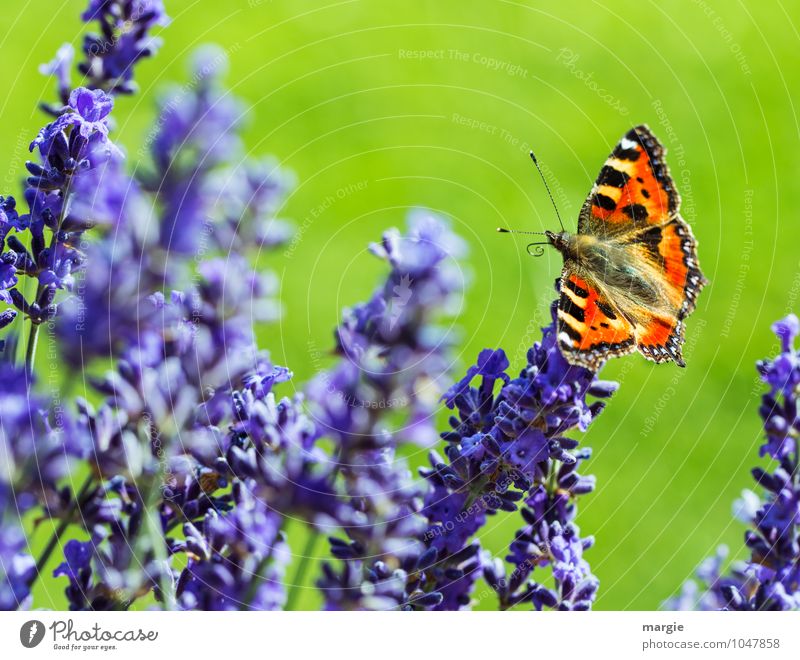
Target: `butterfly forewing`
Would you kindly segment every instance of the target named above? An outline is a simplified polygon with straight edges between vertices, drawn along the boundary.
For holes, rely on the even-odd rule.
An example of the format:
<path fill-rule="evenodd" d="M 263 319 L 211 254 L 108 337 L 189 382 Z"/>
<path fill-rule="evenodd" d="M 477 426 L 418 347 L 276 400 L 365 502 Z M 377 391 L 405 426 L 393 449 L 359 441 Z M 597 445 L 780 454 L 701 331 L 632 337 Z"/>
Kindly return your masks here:
<path fill-rule="evenodd" d="M 581 211 L 578 227 L 579 233 L 607 236 L 661 224 L 678 211 L 680 200 L 664 160 L 665 150 L 646 126 L 639 126 L 630 130 L 619 142 L 607 159 Z"/>

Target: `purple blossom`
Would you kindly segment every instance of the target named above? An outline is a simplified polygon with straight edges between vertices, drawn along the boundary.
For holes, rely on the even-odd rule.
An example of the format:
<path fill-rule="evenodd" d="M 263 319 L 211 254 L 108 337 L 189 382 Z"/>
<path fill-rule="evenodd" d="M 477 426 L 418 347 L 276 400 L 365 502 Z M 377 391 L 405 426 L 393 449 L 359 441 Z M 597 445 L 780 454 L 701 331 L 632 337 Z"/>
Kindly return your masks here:
<path fill-rule="evenodd" d="M 70 605 L 70 610 L 108 609 L 100 606 L 96 599 L 91 596 L 93 590 L 91 561 L 93 553 L 93 543 L 70 540 L 64 545 L 64 553 L 65 561 L 56 568 L 53 573 L 54 577 L 65 576 L 69 581 L 69 585 L 65 591 Z"/>
<path fill-rule="evenodd" d="M 196 82 L 190 93 L 180 88 L 167 95 L 161 106 L 161 112 L 149 143 L 155 170 L 143 178 L 145 187 L 156 194 L 162 206 L 159 234 L 160 247 L 174 254 L 190 254 L 209 246 L 202 246 L 201 239 L 209 234 L 217 213 L 215 207 L 225 192 L 218 187 L 221 180 L 218 174 L 221 167 L 236 159 L 241 150 L 239 131 L 244 113 L 239 101 L 222 90 L 220 81 L 226 62 L 225 54 L 217 48 L 207 48 L 195 55 L 191 75 Z"/>
<path fill-rule="evenodd" d="M 199 526 L 202 519 L 230 510 L 237 515 L 239 501 L 222 492 L 231 477 L 236 494 L 260 487 L 237 478 L 226 460 L 229 442 L 240 446 L 249 428 L 264 442 L 273 442 L 278 431 L 270 435 L 262 425 L 244 426 L 249 413 L 265 424 L 272 422 L 286 434 L 286 444 L 311 433 L 283 403 L 275 413 L 272 385 L 288 379 L 288 371 L 272 367 L 255 347 L 250 312 L 259 306 L 263 291 L 257 277 L 250 277 L 242 260 L 203 262 L 199 282 L 185 294 L 175 292 L 167 302 L 160 293 L 149 298 L 150 315 L 139 317 L 139 337 L 123 347 L 115 368 L 93 383 L 97 392 L 107 398 L 98 408 L 80 401 L 78 426 L 92 440 L 87 459 L 104 485 L 89 494 L 79 506 L 96 546 L 91 586 L 94 594 L 115 594 L 101 604 L 112 609 L 124 606 L 151 590 L 167 605 L 176 597 L 184 605 L 207 566 L 191 565 L 194 577 L 173 596 L 170 585 L 174 576 L 158 561 L 159 553 L 182 551 L 174 533 L 187 525 Z M 143 519 L 156 509 L 162 537 L 153 537 Z M 259 593 L 253 607 L 267 606 L 268 600 Z M 288 498 L 289 490 L 276 484 L 275 493 Z M 198 607 L 214 607 L 211 602 L 192 601 Z M 218 533 L 216 526 L 200 526 L 210 533 Z M 264 400 L 268 405 L 257 411 L 257 401 Z M 230 428 L 231 441 L 226 441 L 224 428 Z M 73 607 L 84 607 L 88 603 L 73 602 Z"/>
<path fill-rule="evenodd" d="M 518 502 L 527 496 L 522 513 L 528 525 L 517 536 L 508 559 L 515 567 L 507 580 L 502 561 L 489 561 L 484 570 L 488 582 L 497 591 L 502 609 L 528 601 L 536 608 L 586 609 L 590 607 L 598 584 L 583 557 L 583 551 L 591 546 L 591 539 L 581 539 L 573 522 L 576 497 L 593 490 L 594 478 L 579 476 L 574 469 L 591 454 L 588 449 L 577 449 L 578 442 L 562 435 L 574 427 L 583 430 L 602 409 L 602 402 L 587 403 L 587 396 L 608 397 L 616 388 L 616 384 L 598 380 L 594 372 L 567 364 L 556 345 L 555 305 L 552 324 L 544 329 L 542 339 L 527 352 L 528 363 L 515 380 L 505 373 L 509 363 L 503 351 L 484 350 L 466 376 L 446 393 L 444 402 L 459 413 L 450 420 L 451 431 L 444 433 L 446 460 L 434 453 L 430 457 L 431 467 L 421 472 L 434 486 L 427 498 L 425 512 L 430 520 L 425 542 L 438 550 L 438 561 L 446 567 L 473 545 L 469 541 L 491 514 L 518 509 Z M 437 584 L 439 590 L 457 589 L 459 608 L 469 605 L 469 593 L 478 575 L 479 565 L 472 573 Z M 557 587 L 553 591 L 532 580 L 526 581 L 536 567 L 550 566 Z M 480 376 L 478 387 L 471 383 Z"/>
<path fill-rule="evenodd" d="M 24 229 L 24 225 L 20 220 L 19 215 L 16 209 L 16 201 L 12 196 L 6 197 L 0 196 L 0 250 L 3 247 L 5 238 L 12 229 L 19 231 Z"/>
<path fill-rule="evenodd" d="M 82 48 L 84 59 L 78 66 L 79 72 L 87 79 L 89 87 L 113 93 L 129 94 L 137 90 L 133 81 L 134 65 L 143 59 L 155 55 L 161 41 L 151 35 L 152 28 L 169 22 L 161 0 L 91 0 L 81 17 L 84 22 L 96 21 L 101 34 L 86 34 Z"/>
<path fill-rule="evenodd" d="M 201 529 L 188 522 L 184 530 L 186 541 L 178 549 L 189 554 L 189 561 L 178 581 L 176 594 L 182 607 L 186 609 L 217 610 L 235 610 L 246 609 L 269 610 L 281 609 L 285 597 L 283 587 L 283 572 L 289 557 L 288 549 L 280 531 L 280 516 L 243 488 L 235 489 L 234 499 L 237 506 L 229 513 L 220 515 L 212 511 L 206 514 Z"/>
<path fill-rule="evenodd" d="M 68 580 L 65 592 L 71 610 L 126 610 L 140 596 L 154 589 L 156 598 L 163 601 L 162 585 L 169 583 L 173 577 L 163 564 L 154 558 L 152 540 L 142 533 L 145 513 L 143 503 L 136 488 L 122 478 L 116 478 L 87 495 L 82 503 L 81 512 L 84 523 L 93 523 L 90 540 L 85 542 L 71 540 L 64 545 L 64 560 L 53 572 L 54 577 L 65 576 Z M 108 504 L 99 510 L 93 506 L 105 499 Z"/>
<path fill-rule="evenodd" d="M 383 284 L 367 302 L 346 310 L 335 334 L 337 355 L 341 358 L 334 368 L 317 376 L 307 388 L 316 423 L 345 451 L 378 448 L 392 443 L 391 436 L 396 435 L 406 441 L 431 445 L 436 437 L 434 420 L 435 402 L 442 391 L 451 362 L 449 353 L 454 339 L 439 323 L 440 319 L 454 312 L 459 304 L 465 282 L 454 260 L 463 254 L 464 246 L 445 221 L 429 213 L 418 211 L 409 216 L 407 233 L 403 236 L 396 230 L 387 230 L 380 245 L 372 245 L 371 250 L 390 265 L 391 270 Z M 387 429 L 384 413 L 388 410 L 403 410 L 402 421 Z"/>
<path fill-rule="evenodd" d="M 758 372 L 769 389 L 763 396 L 759 411 L 763 421 L 766 441 L 759 451 L 761 457 L 768 455 L 774 462 L 770 470 L 760 467 L 752 469 L 753 478 L 764 493 L 761 498 L 747 490 L 735 505 L 737 517 L 750 525 L 744 536 L 749 555 L 747 562 L 737 562 L 726 575 L 721 567 L 728 549 L 722 548 L 715 559 L 706 560 L 696 574 L 703 587 L 701 592 L 693 582 L 686 583 L 680 596 L 667 602 L 665 607 L 677 609 L 789 610 L 800 609 L 800 470 L 798 466 L 799 447 L 797 437 L 800 427 L 797 414 L 797 386 L 800 381 L 800 355 L 793 344 L 800 331 L 800 321 L 792 314 L 771 326 L 781 344 L 781 352 L 773 359 L 757 363 Z"/>
<path fill-rule="evenodd" d="M 54 58 L 49 62 L 40 66 L 39 71 L 41 74 L 55 77 L 57 85 L 57 95 L 63 105 L 67 103 L 72 89 L 72 79 L 71 70 L 74 62 L 75 54 L 73 46 L 68 43 L 64 43 L 58 50 Z"/>
<path fill-rule="evenodd" d="M 21 526 L 17 521 L 12 522 L 6 518 L 11 514 L 5 514 L 0 508 L 0 611 L 9 611 L 17 609 L 28 609 L 31 603 L 30 584 L 35 574 L 35 561 L 28 552 L 28 542 Z"/>
<path fill-rule="evenodd" d="M 319 434 L 334 441 L 344 507 L 337 513 L 345 538 L 330 537 L 331 552 L 342 564 L 325 564 L 319 586 L 323 589 L 328 609 L 414 609 L 439 605 L 444 597 L 411 577 L 436 554 L 427 553 L 421 540 L 426 523 L 419 513 L 423 505 L 423 490 L 414 486 L 403 462 L 394 457 L 399 442 L 431 443 L 435 436 L 432 401 L 441 394 L 451 359 L 452 338 L 438 324 L 443 315 L 454 311 L 465 284 L 453 260 L 463 252 L 463 245 L 444 220 L 420 210 L 409 217 L 406 235 L 389 229 L 380 244 L 370 247 L 374 254 L 388 263 L 391 272 L 369 300 L 346 311 L 335 335 L 339 362 L 330 370 L 317 376 L 306 389 Z M 389 413 L 400 420 L 391 425 Z"/>
<path fill-rule="evenodd" d="M 11 295 L 7 292 L 17 284 L 18 280 L 16 273 L 16 258 L 12 255 L 3 255 L 0 259 L 0 300 L 8 304 L 12 303 Z"/>
<path fill-rule="evenodd" d="M 120 178 L 118 184 L 131 186 L 124 200 L 97 201 L 96 204 L 118 209 L 120 224 L 108 238 L 88 249 L 88 270 L 80 288 L 80 295 L 68 301 L 63 309 L 64 320 L 59 326 L 59 334 L 72 359 L 79 365 L 96 357 L 120 357 L 129 346 L 145 346 L 162 331 L 164 310 L 154 304 L 153 292 L 163 299 L 162 289 L 175 291 L 190 283 L 192 258 L 167 257 L 157 246 L 142 244 L 130 219 L 146 217 L 150 210 L 134 181 Z M 192 286 L 170 303 L 170 309 L 189 321 L 183 324 L 182 335 L 192 335 L 196 358 L 203 361 L 203 370 L 211 372 L 213 363 L 217 365 L 218 373 L 207 376 L 206 380 L 224 379 L 228 370 L 237 373 L 254 365 L 252 323 L 274 320 L 280 315 L 280 307 L 273 298 L 277 285 L 274 275 L 266 271 L 256 272 L 242 257 L 214 258 L 213 253 L 199 262 Z M 87 316 L 92 316 L 94 323 L 86 323 Z"/>
<path fill-rule="evenodd" d="M 296 510 L 308 518 L 333 516 L 336 503 L 314 447 L 315 430 L 303 413 L 301 400 L 276 399 L 272 387 L 291 378 L 289 370 L 273 366 L 256 345 L 252 323 L 273 320 L 280 311 L 272 298 L 276 280 L 269 272 L 255 272 L 244 255 L 263 246 L 275 247 L 285 240 L 286 226 L 272 221 L 287 178 L 273 166 L 268 172 L 245 165 L 246 182 L 238 175 L 222 182 L 222 171 L 235 172 L 227 160 L 235 154 L 220 152 L 202 173 L 206 182 L 220 187 L 202 203 L 212 225 L 201 256 L 165 247 L 143 228 L 149 217 L 168 218 L 172 207 L 154 204 L 150 195 L 164 193 L 166 182 L 156 191 L 127 177 L 120 161 L 112 158 L 92 171 L 94 179 L 85 178 L 87 193 L 76 200 L 95 217 L 107 218 L 111 230 L 88 250 L 89 264 L 80 297 L 68 302 L 59 326 L 63 345 L 73 346 L 76 366 L 101 355 L 113 359 L 112 369 L 91 382 L 103 401 L 95 406 L 79 399 L 77 425 L 90 442 L 87 459 L 100 483 L 78 503 L 93 544 L 92 575 L 85 577 L 93 595 L 112 594 L 111 599 L 74 601 L 73 607 L 123 608 L 152 589 L 161 603 L 209 609 L 233 607 L 234 592 L 211 595 L 202 583 L 231 577 L 223 568 L 234 557 L 215 542 L 233 533 L 234 522 L 242 534 L 265 534 L 263 511 Z M 216 82 L 198 86 L 197 111 L 183 126 L 198 141 L 172 144 L 175 165 L 193 162 L 193 149 L 215 131 L 214 139 L 238 142 L 233 122 L 212 123 L 201 104 L 214 105 L 224 93 Z M 179 585 L 169 586 L 177 577 L 157 559 L 163 551 L 174 557 L 188 551 L 180 536 L 182 528 L 211 550 L 181 573 Z M 278 581 L 278 573 L 247 601 L 256 609 L 279 606 L 279 593 L 265 587 Z M 240 555 L 242 588 L 257 547 Z M 154 536 L 142 519 L 156 511 L 162 537 Z M 243 254 L 222 258 L 223 240 L 240 246 Z M 179 226 L 189 241 L 197 238 L 194 226 Z M 175 169 L 175 183 L 182 186 L 184 171 Z M 262 236 L 261 246 L 249 244 L 252 235 Z"/>
<path fill-rule="evenodd" d="M 77 247 L 83 232 L 97 223 L 97 217 L 89 213 L 80 199 L 96 194 L 96 190 L 84 183 L 86 179 L 93 176 L 93 170 L 109 160 L 119 158 L 119 153 L 107 137 L 107 116 L 112 104 L 111 100 L 103 91 L 80 88 L 73 91 L 69 100 L 70 105 L 53 121 L 42 129 L 31 145 L 31 150 L 38 148 L 41 159 L 39 163 L 29 162 L 25 165 L 29 172 L 25 197 L 30 212 L 19 217 L 12 197 L 4 200 L 0 228 L 0 237 L 8 250 L 0 255 L 2 300 L 13 305 L 36 325 L 53 318 L 57 312 L 56 295 L 57 289 L 72 289 L 74 274 L 84 266 L 84 256 Z M 37 279 L 37 289 L 33 300 L 26 299 L 15 280 L 19 274 Z M 29 233 L 29 245 L 25 244 L 16 234 Z M 17 233 L 8 235 L 12 226 Z"/>
<path fill-rule="evenodd" d="M 63 503 L 59 482 L 70 473 L 77 459 L 85 456 L 86 446 L 79 434 L 74 433 L 72 420 L 62 410 L 57 417 L 48 415 L 47 402 L 41 397 L 30 392 L 33 383 L 23 370 L 15 367 L 0 360 L 0 471 L 0 513 L 5 506 L 10 506 L 21 514 L 37 504 L 58 512 Z"/>
<path fill-rule="evenodd" d="M 226 291 L 226 277 L 237 275 L 236 269 L 225 271 L 223 262 L 206 262 L 205 277 L 189 295 L 174 294 L 169 302 L 156 295 L 152 300 L 153 316 L 138 343 L 126 347 L 116 369 L 94 384 L 108 399 L 97 409 L 82 403 L 80 423 L 93 440 L 90 458 L 95 473 L 118 485 L 90 496 L 82 508 L 96 510 L 97 525 L 91 531 L 104 539 L 96 548 L 94 589 L 101 591 L 112 585 L 117 600 L 106 604 L 116 607 L 154 589 L 159 600 L 169 603 L 173 598 L 163 585 L 172 583 L 172 575 L 156 562 L 161 542 L 174 555 L 207 547 L 201 561 L 192 561 L 182 573 L 174 595 L 180 606 L 213 609 L 236 607 L 246 602 L 255 608 L 277 607 L 276 577 L 266 579 L 263 589 L 244 599 L 244 592 L 224 588 L 233 579 L 246 591 L 258 549 L 241 550 L 236 570 L 229 566 L 233 558 L 219 542 L 231 529 L 214 521 L 224 512 L 223 523 L 237 521 L 242 534 L 260 535 L 264 512 L 296 510 L 309 517 L 322 514 L 333 503 L 324 473 L 315 469 L 314 430 L 296 402 L 274 400 L 273 386 L 290 378 L 287 370 L 273 366 L 256 350 L 248 319 L 239 316 L 258 300 L 252 289 Z M 163 540 L 143 537 L 142 516 L 152 515 L 145 506 L 158 490 L 161 498 L 157 507 Z M 100 500 L 112 492 L 123 508 L 103 507 Z M 200 545 L 188 547 L 175 534 L 181 529 Z M 264 509 L 248 515 L 243 507 Z"/>
<path fill-rule="evenodd" d="M 418 589 L 409 579 L 426 560 L 422 556 L 425 548 L 419 540 L 424 530 L 424 521 L 418 514 L 422 504 L 420 486 L 413 483 L 404 463 L 396 458 L 391 448 L 357 454 L 362 464 L 348 467 L 346 486 L 347 498 L 337 517 L 346 538 L 334 537 L 329 538 L 332 556 L 343 562 L 337 567 L 327 562 L 323 567 L 323 577 L 317 582 L 325 597 L 326 610 L 396 609 L 414 609 L 441 601 L 441 596 Z"/>
<path fill-rule="evenodd" d="M 6 362 L 0 360 L 0 611 L 27 606 L 30 585 L 36 575 L 35 561 L 28 553 L 28 542 L 24 533 L 21 516 L 35 508 L 54 518 L 60 517 L 69 505 L 69 495 L 60 485 L 73 470 L 78 459 L 84 455 L 85 447 L 66 414 L 52 420 L 48 416 L 44 399 L 30 392 L 31 383 L 24 370 L 18 369 Z"/>
<path fill-rule="evenodd" d="M 30 146 L 31 152 L 37 147 L 44 162 L 42 166 L 28 164 L 32 176 L 28 181 L 29 185 L 38 189 L 49 189 L 58 188 L 74 173 L 97 165 L 116 150 L 107 140 L 108 130 L 108 116 L 113 107 L 113 99 L 101 90 L 91 90 L 85 87 L 79 87 L 71 92 L 66 110 L 41 130 Z"/>
<path fill-rule="evenodd" d="M 283 515 L 291 515 L 324 527 L 337 518 L 340 506 L 335 496 L 331 480 L 331 462 L 316 446 L 317 435 L 315 427 L 303 411 L 301 399 L 276 399 L 274 392 L 253 387 L 251 380 L 251 385 L 231 393 L 229 400 L 235 420 L 226 439 L 225 461 L 231 477 L 240 481 L 261 500 Z"/>
<path fill-rule="evenodd" d="M 499 594 L 502 609 L 513 607 L 525 602 L 531 602 L 535 609 L 550 607 L 566 610 L 581 610 L 590 609 L 599 585 L 583 555 L 593 544 L 593 537 L 582 538 L 578 528 L 573 522 L 577 511 L 576 498 L 594 490 L 593 477 L 582 477 L 575 472 L 576 464 L 562 465 L 557 474 L 554 485 L 539 483 L 534 487 L 526 500 L 522 513 L 526 526 L 517 532 L 506 559 L 514 568 L 507 579 L 501 562 L 487 563 L 486 578 Z M 535 581 L 524 582 L 528 576 L 535 575 L 535 569 L 550 566 L 556 588 L 550 589 Z M 588 458 L 589 452 L 584 450 L 583 456 Z"/>
<path fill-rule="evenodd" d="M 224 252 L 256 250 L 260 248 L 267 250 L 278 247 L 288 242 L 294 234 L 294 227 L 290 222 L 276 217 L 286 195 L 294 185 L 294 178 L 292 174 L 281 169 L 275 160 L 267 158 L 256 161 L 245 161 L 235 166 L 215 172 L 211 177 L 210 188 L 219 191 L 219 202 L 215 205 L 214 220 L 214 241 Z"/>

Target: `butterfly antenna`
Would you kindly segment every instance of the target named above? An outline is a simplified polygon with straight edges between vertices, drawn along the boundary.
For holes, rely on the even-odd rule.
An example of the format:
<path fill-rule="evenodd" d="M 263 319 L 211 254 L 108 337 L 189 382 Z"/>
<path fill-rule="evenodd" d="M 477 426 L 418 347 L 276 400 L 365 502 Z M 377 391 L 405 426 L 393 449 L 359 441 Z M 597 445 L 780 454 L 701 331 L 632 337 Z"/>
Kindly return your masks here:
<path fill-rule="evenodd" d="M 497 230 L 500 233 L 513 233 L 518 234 L 539 235 L 545 235 L 545 232 L 529 231 L 525 231 L 513 229 L 498 227 Z"/>
<path fill-rule="evenodd" d="M 544 241 L 540 242 L 534 242 L 530 243 L 526 246 L 526 250 L 531 256 L 538 257 L 543 255 L 545 249 L 541 246 L 550 245 L 550 241 Z M 501 233 L 528 234 L 526 235 L 546 235 L 545 232 L 527 231 L 517 230 L 499 227 L 496 230 Z M 530 249 L 533 247 L 533 251 Z"/>
<path fill-rule="evenodd" d="M 562 231 L 566 231 L 564 225 L 548 184 L 536 157 L 532 149 L 530 152 L 530 156 L 543 182 L 558 219 Z"/>

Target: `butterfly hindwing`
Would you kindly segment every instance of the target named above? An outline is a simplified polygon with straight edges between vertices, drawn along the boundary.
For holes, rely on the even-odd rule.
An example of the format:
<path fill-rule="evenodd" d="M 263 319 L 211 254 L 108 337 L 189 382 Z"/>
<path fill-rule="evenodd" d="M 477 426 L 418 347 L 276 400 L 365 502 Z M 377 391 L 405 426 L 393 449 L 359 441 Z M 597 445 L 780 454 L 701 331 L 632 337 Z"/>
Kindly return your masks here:
<path fill-rule="evenodd" d="M 589 277 L 578 275 L 572 266 L 567 263 L 562 274 L 558 310 L 558 342 L 562 353 L 570 363 L 591 369 L 596 371 L 608 357 L 633 352 L 636 348 L 636 340 L 633 326 L 613 305 Z"/>
<path fill-rule="evenodd" d="M 648 359 L 659 363 L 674 360 L 678 366 L 684 367 L 685 363 L 683 359 L 681 347 L 684 340 L 684 327 L 683 322 L 672 315 L 666 314 L 653 314 L 636 327 L 635 333 L 638 350 Z"/>
<path fill-rule="evenodd" d="M 581 211 L 577 232 L 602 236 L 611 236 L 662 223 L 678 211 L 680 200 L 664 160 L 665 150 L 647 126 L 641 125 L 630 130 L 619 142 L 607 159 Z"/>
<path fill-rule="evenodd" d="M 659 283 L 666 303 L 675 311 L 678 319 L 683 319 L 694 310 L 699 292 L 707 282 L 699 268 L 696 253 L 696 243 L 690 227 L 680 216 L 677 215 L 660 226 L 653 226 L 624 237 L 623 243 L 630 252 L 630 261 L 639 265 L 639 269 L 649 268 Z"/>

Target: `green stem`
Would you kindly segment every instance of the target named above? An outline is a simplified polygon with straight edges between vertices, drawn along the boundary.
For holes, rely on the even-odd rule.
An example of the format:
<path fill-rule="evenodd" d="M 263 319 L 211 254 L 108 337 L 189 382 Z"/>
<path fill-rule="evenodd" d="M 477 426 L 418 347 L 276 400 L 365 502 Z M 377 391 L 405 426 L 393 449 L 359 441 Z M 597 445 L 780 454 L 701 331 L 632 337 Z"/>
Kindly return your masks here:
<path fill-rule="evenodd" d="M 284 608 L 285 611 L 290 611 L 294 608 L 301 589 L 305 582 L 305 575 L 312 558 L 319 537 L 319 533 L 316 529 L 310 528 L 310 535 L 307 539 L 298 564 L 293 576 L 287 595 L 286 602 Z"/>
<path fill-rule="evenodd" d="M 273 554 L 275 545 L 282 541 L 279 529 L 273 545 L 266 554 L 262 557 L 252 575 L 252 579 L 243 599 L 243 604 L 248 608 L 255 597 L 259 587 L 263 581 L 263 574 L 268 567 Z"/>
<path fill-rule="evenodd" d="M 62 189 L 62 193 L 63 201 L 55 229 L 51 234 L 49 248 L 51 255 L 56 244 L 58 234 L 66 215 L 70 199 L 69 198 L 72 179 L 72 175 L 69 175 Z M 28 377 L 32 377 L 38 340 L 39 328 L 40 324 L 31 322 L 26 351 L 25 366 Z M 33 302 L 37 303 L 42 293 L 44 288 L 41 283 L 37 285 L 36 294 Z"/>
<path fill-rule="evenodd" d="M 548 480 L 548 491 L 551 496 L 554 495 L 557 489 L 557 482 L 556 478 L 560 464 L 560 462 L 552 458 L 550 472 Z"/>
<path fill-rule="evenodd" d="M 166 544 L 165 535 L 161 525 L 158 504 L 159 489 L 155 487 L 151 480 L 142 496 L 142 501 L 146 508 L 144 524 L 146 532 L 146 539 L 139 539 L 138 545 L 143 548 L 144 554 L 151 550 L 156 560 L 164 566 L 168 566 L 169 560 Z M 162 571 L 160 574 L 159 585 L 161 596 L 162 609 L 169 611 L 175 611 L 176 603 L 174 588 L 168 576 Z M 148 542 L 151 547 L 147 548 Z"/>
<path fill-rule="evenodd" d="M 89 475 L 83 483 L 74 498 L 69 508 L 54 531 L 36 563 L 36 570 L 29 586 L 31 589 L 44 569 L 52 554 L 59 542 L 61 536 L 72 521 L 73 516 L 79 508 L 83 500 L 93 485 L 94 481 L 93 475 Z"/>
<path fill-rule="evenodd" d="M 319 531 L 312 526 L 310 529 L 310 535 L 307 539 L 287 593 L 287 599 L 284 607 L 284 611 L 290 611 L 294 608 L 301 588 L 305 582 L 305 575 L 311 561 L 319 535 Z M 341 472 L 342 463 L 346 456 L 343 446 L 339 448 L 336 455 L 336 464 L 331 473 L 331 482 L 334 486 L 337 479 Z"/>
<path fill-rule="evenodd" d="M 25 368 L 28 378 L 32 377 L 34 365 L 36 350 L 38 342 L 38 337 L 40 324 L 32 322 L 28 338 L 26 349 L 25 364 Z"/>

